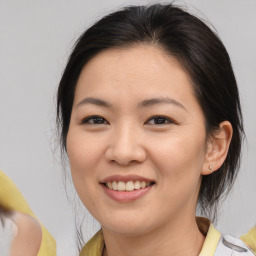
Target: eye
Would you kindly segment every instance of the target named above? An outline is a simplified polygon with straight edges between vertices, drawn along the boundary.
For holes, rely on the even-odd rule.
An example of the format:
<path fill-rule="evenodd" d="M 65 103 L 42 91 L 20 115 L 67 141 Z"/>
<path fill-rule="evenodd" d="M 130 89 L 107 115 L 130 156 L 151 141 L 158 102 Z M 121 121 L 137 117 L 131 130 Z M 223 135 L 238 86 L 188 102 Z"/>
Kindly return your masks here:
<path fill-rule="evenodd" d="M 81 123 L 84 124 L 88 124 L 92 125 L 97 124 L 108 124 L 108 123 L 103 117 L 99 116 L 98 116 L 94 115 L 96 116 L 91 116 L 84 119 L 83 119 Z"/>
<path fill-rule="evenodd" d="M 170 124 L 175 123 L 174 121 L 169 118 L 162 116 L 154 116 L 150 118 L 147 122 L 148 124 L 153 125 L 159 125 Z"/>

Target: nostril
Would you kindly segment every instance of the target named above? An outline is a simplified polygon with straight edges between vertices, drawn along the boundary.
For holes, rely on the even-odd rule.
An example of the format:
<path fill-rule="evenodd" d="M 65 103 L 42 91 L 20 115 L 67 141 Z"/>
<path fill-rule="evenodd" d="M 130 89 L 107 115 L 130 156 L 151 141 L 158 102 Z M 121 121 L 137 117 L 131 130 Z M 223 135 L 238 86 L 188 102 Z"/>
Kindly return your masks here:
<path fill-rule="evenodd" d="M 119 141 L 109 146 L 105 152 L 105 158 L 108 162 L 117 164 L 121 166 L 126 166 L 141 163 L 145 161 L 147 157 L 144 149 L 138 145 L 131 145 L 130 146 L 131 142 L 127 143 L 122 140 Z"/>

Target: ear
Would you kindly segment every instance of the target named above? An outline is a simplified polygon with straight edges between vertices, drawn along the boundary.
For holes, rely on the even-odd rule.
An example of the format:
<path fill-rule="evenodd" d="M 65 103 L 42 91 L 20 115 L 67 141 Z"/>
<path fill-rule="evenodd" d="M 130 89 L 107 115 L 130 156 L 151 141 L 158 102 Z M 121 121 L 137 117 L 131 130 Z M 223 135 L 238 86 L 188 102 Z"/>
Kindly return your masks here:
<path fill-rule="evenodd" d="M 231 140 L 233 132 L 232 126 L 230 122 L 226 121 L 224 121 L 219 124 L 219 129 L 211 135 L 210 136 L 207 143 L 207 149 L 205 157 L 205 159 L 201 173 L 203 175 L 208 175 L 216 171 L 221 167 L 225 160 L 228 153 L 229 147 Z"/>

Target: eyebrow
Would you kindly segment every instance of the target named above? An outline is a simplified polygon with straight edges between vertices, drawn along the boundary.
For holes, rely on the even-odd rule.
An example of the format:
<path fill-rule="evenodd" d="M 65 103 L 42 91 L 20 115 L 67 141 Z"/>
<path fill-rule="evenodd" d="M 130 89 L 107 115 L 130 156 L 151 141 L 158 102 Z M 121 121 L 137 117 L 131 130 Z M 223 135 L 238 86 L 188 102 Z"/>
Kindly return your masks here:
<path fill-rule="evenodd" d="M 103 100 L 97 98 L 89 97 L 87 98 L 85 98 L 79 102 L 76 106 L 76 108 L 82 105 L 88 104 L 92 104 L 104 107 L 111 108 L 112 106 L 111 104 Z"/>
<path fill-rule="evenodd" d="M 172 104 L 181 108 L 185 110 L 187 110 L 183 104 L 182 104 L 178 101 L 172 98 L 166 97 L 162 97 L 158 98 L 154 98 L 145 100 L 140 103 L 139 102 L 139 107 L 150 107 L 157 104 L 161 104 L 165 103 L 168 104 Z"/>
<path fill-rule="evenodd" d="M 172 104 L 183 109 L 187 111 L 183 104 L 182 104 L 178 101 L 172 98 L 166 97 L 158 97 L 160 98 L 155 98 L 147 99 L 143 101 L 138 104 L 138 108 L 147 108 L 157 104 Z M 82 105 L 89 104 L 93 104 L 99 106 L 108 108 L 112 108 L 113 106 L 109 103 L 101 99 L 92 97 L 87 97 L 80 101 L 76 106 L 76 108 Z"/>

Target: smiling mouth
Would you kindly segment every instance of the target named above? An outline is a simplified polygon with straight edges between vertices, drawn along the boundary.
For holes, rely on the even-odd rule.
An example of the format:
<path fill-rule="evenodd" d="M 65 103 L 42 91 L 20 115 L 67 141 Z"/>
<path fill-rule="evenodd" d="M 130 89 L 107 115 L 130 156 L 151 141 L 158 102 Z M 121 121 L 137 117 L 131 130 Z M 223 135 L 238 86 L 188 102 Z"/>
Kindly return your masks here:
<path fill-rule="evenodd" d="M 118 191 L 126 191 L 131 192 L 131 191 L 143 189 L 147 187 L 152 186 L 156 183 L 154 182 L 142 181 L 138 181 L 139 180 L 135 181 L 126 181 L 128 182 L 120 181 L 110 181 L 105 183 L 101 183 L 111 190 Z"/>

